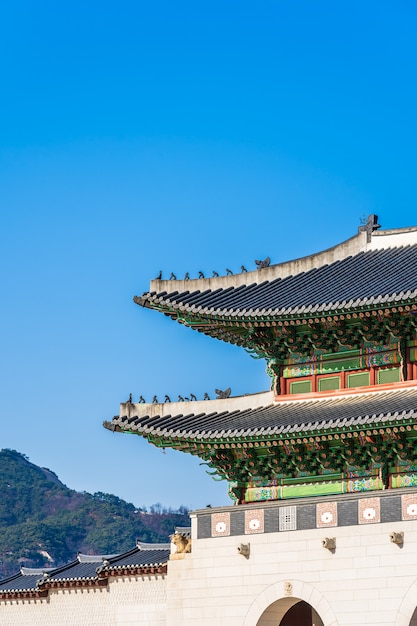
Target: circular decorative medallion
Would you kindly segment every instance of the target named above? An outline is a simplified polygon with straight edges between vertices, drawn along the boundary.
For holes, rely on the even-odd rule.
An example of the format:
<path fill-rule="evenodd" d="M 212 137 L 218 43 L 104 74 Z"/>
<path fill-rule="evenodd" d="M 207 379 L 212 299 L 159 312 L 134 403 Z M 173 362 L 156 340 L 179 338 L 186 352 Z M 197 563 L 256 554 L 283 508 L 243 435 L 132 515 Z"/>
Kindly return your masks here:
<path fill-rule="evenodd" d="M 250 530 L 254 531 L 259 529 L 260 527 L 260 520 L 256 518 L 250 520 L 249 525 Z"/>
<path fill-rule="evenodd" d="M 225 522 L 218 522 L 215 527 L 216 531 L 216 532 L 220 533 L 224 533 L 226 530 L 226 526 Z"/>
<path fill-rule="evenodd" d="M 363 518 L 367 520 L 371 520 L 375 519 L 376 515 L 376 512 L 374 508 L 366 508 L 363 512 Z"/>
<path fill-rule="evenodd" d="M 417 516 L 417 504 L 415 503 L 411 504 L 410 503 L 407 507 L 407 514 L 411 516 Z"/>

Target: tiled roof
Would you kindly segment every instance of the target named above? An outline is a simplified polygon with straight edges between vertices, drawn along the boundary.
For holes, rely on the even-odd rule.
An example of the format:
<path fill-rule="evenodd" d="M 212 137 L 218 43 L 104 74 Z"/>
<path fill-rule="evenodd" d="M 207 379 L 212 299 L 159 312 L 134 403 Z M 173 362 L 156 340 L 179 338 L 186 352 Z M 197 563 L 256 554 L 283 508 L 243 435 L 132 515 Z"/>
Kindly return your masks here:
<path fill-rule="evenodd" d="M 135 548 L 125 553 L 117 555 L 87 555 L 79 554 L 76 560 L 58 568 L 43 568 L 38 569 L 22 568 L 19 573 L 0 582 L 0 598 L 14 596 L 23 597 L 47 595 L 47 588 L 74 585 L 106 585 L 108 575 L 117 575 L 127 570 L 142 571 L 148 573 L 159 573 L 166 566 L 170 553 L 170 544 L 148 544 L 139 542 Z"/>
<path fill-rule="evenodd" d="M 8 592 L 22 593 L 35 592 L 33 593 L 39 592 L 38 582 L 42 580 L 44 572 L 49 570 L 35 569 L 31 570 L 28 568 L 22 568 L 21 572 L 1 581 L 0 582 L 0 595 L 3 595 Z"/>
<path fill-rule="evenodd" d="M 183 536 L 189 538 L 187 537 L 191 537 L 191 527 L 175 527 L 175 533 Z"/>
<path fill-rule="evenodd" d="M 170 552 L 170 544 L 159 544 L 152 546 L 152 544 L 144 544 L 138 543 L 137 547 L 129 552 L 105 561 L 101 571 L 113 570 L 131 568 L 139 569 L 159 568 L 166 564 L 169 558 Z"/>
<path fill-rule="evenodd" d="M 83 555 L 78 555 L 77 559 L 72 562 L 54 570 L 46 576 L 43 582 L 49 584 L 53 582 L 70 582 L 92 580 L 97 578 L 97 568 L 102 564 L 105 557 L 101 556 L 94 556 L 88 555 L 86 559 Z"/>
<path fill-rule="evenodd" d="M 146 293 L 141 297 L 136 297 L 135 302 L 143 306 L 162 310 L 174 315 L 181 312 L 196 315 L 212 317 L 230 316 L 240 318 L 259 316 L 327 313 L 348 310 L 362 306 L 381 306 L 400 301 L 409 302 L 417 297 L 417 244 L 402 247 L 373 250 L 359 253 L 312 270 L 283 278 L 233 287 L 190 291 L 156 292 Z"/>
<path fill-rule="evenodd" d="M 395 389 L 342 395 L 323 398 L 317 398 L 282 401 L 262 407 L 228 411 L 194 414 L 190 403 L 190 413 L 177 415 L 129 417 L 121 415 L 104 424 L 110 430 L 128 431 L 139 434 L 147 438 L 173 441 L 190 440 L 198 441 L 261 436 L 271 437 L 299 432 L 321 431 L 414 419 L 417 415 L 417 386 L 399 386 Z"/>

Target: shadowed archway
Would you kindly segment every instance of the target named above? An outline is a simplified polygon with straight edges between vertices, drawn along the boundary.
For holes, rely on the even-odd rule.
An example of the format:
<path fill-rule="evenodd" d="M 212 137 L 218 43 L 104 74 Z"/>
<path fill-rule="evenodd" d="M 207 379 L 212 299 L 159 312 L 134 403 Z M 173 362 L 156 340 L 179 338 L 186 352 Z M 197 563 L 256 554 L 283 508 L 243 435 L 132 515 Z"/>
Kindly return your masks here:
<path fill-rule="evenodd" d="M 260 617 L 256 626 L 324 626 L 323 622 L 318 614 L 310 604 L 298 598 L 283 598 L 271 604 Z"/>
<path fill-rule="evenodd" d="M 318 589 L 308 583 L 297 580 L 282 580 L 266 588 L 253 602 L 246 616 L 243 626 L 300 626 L 338 626 L 338 623 L 331 607 L 327 600 Z M 293 622 L 293 618 L 299 620 L 299 624 Z"/>
<path fill-rule="evenodd" d="M 417 590 L 417 580 L 411 584 L 406 593 L 402 601 L 398 612 L 396 621 L 394 626 L 417 626 L 417 610 L 416 606 Z"/>

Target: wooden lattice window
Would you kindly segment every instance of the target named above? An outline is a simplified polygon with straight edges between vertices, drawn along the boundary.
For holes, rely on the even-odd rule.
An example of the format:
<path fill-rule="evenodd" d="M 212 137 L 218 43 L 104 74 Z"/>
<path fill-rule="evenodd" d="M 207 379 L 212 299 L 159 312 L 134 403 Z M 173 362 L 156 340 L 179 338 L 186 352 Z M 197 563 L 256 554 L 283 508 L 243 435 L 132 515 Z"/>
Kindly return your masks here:
<path fill-rule="evenodd" d="M 292 530 L 296 530 L 296 506 L 289 506 L 287 507 L 281 507 L 279 510 L 279 530 L 282 531 Z"/>

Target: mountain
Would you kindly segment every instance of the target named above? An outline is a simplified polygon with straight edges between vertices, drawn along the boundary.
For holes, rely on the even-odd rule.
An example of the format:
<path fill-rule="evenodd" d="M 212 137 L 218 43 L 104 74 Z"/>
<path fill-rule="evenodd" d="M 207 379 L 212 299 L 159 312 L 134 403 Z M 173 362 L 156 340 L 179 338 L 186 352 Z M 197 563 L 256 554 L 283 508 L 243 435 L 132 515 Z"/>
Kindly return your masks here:
<path fill-rule="evenodd" d="M 145 542 L 166 542 L 176 526 L 189 526 L 188 509 L 181 507 L 178 511 L 166 510 L 160 504 L 150 507 L 150 512 L 142 510 L 113 495 L 99 492 L 94 494 L 76 492 L 65 486 L 51 470 L 32 464 L 24 454 L 4 448 L 0 454 L 0 578 L 19 572 L 20 565 L 35 567 L 50 566 L 55 567 L 73 560 L 78 552 L 89 554 L 112 554 L 130 550 L 138 539 Z"/>

